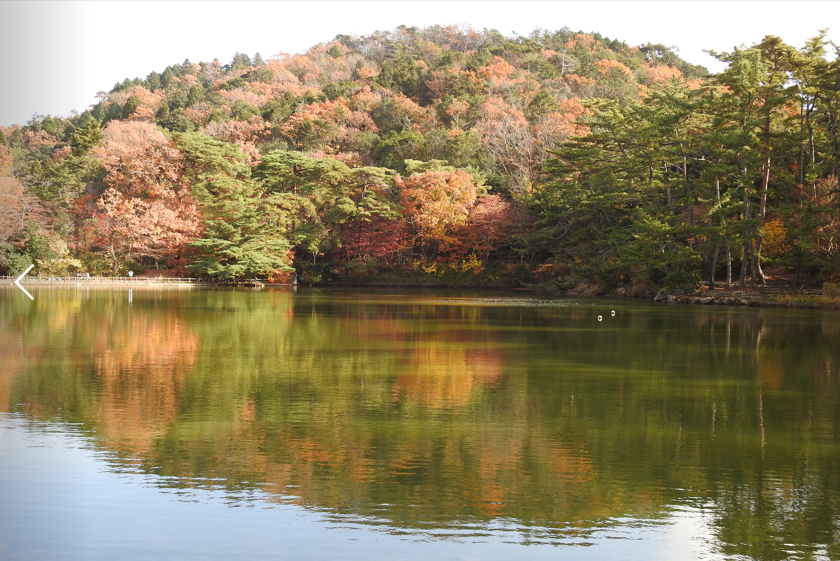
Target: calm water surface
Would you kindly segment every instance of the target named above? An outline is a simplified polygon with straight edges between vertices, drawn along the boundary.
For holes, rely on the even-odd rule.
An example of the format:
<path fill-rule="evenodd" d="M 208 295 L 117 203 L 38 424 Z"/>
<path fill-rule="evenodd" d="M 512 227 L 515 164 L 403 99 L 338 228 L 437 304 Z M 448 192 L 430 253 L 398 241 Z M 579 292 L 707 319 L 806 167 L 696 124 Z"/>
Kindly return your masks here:
<path fill-rule="evenodd" d="M 679 307 L 624 301 L 549 298 L 517 293 L 361 290 L 195 291 L 94 289 L 33 289 L 34 302 L 17 290 L 0 288 L 0 559 L 512 559 L 840 559 L 840 370 L 840 317 L 838 313 L 718 307 Z"/>

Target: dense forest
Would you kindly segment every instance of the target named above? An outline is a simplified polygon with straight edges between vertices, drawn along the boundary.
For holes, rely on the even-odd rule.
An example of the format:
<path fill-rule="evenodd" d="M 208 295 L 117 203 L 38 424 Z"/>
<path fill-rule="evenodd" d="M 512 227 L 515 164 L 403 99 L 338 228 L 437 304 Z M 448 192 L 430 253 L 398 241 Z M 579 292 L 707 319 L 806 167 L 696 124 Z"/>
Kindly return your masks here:
<path fill-rule="evenodd" d="M 705 283 L 762 284 L 771 268 L 824 282 L 840 278 L 838 195 L 840 159 L 840 50 L 820 33 L 799 49 L 769 35 L 759 44 L 712 55 L 728 65 L 718 76 L 682 60 L 671 48 L 653 44 L 636 46 L 568 29 L 514 37 L 463 27 L 434 26 L 423 29 L 404 27 L 367 36 L 339 36 L 302 54 L 264 57 L 236 53 L 230 63 L 185 61 L 99 92 L 97 105 L 67 118 L 35 115 L 26 125 L 0 128 L 0 274 L 17 274 L 33 263 L 41 274 L 120 274 L 158 269 L 225 281 L 259 278 L 286 281 L 293 273 L 303 282 L 382 282 L 426 284 L 533 286 L 563 291 L 586 285 L 601 291 L 643 296 L 663 288 L 698 288 Z"/>

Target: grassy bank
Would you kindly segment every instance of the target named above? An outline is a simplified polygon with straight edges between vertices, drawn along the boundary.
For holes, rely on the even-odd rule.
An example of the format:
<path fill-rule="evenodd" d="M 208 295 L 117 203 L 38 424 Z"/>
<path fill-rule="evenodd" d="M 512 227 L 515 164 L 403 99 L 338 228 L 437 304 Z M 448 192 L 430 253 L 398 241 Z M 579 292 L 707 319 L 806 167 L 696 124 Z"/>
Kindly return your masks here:
<path fill-rule="evenodd" d="M 781 296 L 763 300 L 758 300 L 756 305 L 768 307 L 814 309 L 835 310 L 840 310 L 840 299 L 827 299 L 817 296 L 793 296 Z"/>
<path fill-rule="evenodd" d="M 834 283 L 825 283 L 823 286 L 823 292 L 821 295 L 788 293 L 783 293 L 765 298 L 761 299 L 763 305 L 779 307 L 823 309 L 834 310 L 840 310 L 840 287 Z"/>

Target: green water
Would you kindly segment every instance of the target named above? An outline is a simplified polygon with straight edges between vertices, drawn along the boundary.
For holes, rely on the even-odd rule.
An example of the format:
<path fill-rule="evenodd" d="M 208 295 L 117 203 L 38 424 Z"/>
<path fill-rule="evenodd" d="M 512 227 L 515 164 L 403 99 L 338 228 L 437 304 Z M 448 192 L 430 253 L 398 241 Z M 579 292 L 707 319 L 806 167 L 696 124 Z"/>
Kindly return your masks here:
<path fill-rule="evenodd" d="M 285 540 L 287 558 L 428 558 L 430 546 L 442 558 L 503 558 L 544 555 L 548 558 L 748 558 L 753 559 L 840 558 L 840 407 L 840 313 L 658 305 L 629 301 L 548 298 L 526 293 L 388 290 L 162 291 L 124 289 L 33 289 L 34 302 L 15 290 L 0 289 L 0 492 L 16 499 L 0 516 L 0 549 L 28 559 L 47 524 L 83 518 L 91 525 L 104 524 L 129 501 L 144 520 L 195 520 L 194 543 L 174 535 L 163 546 L 196 553 L 203 543 L 234 544 L 201 517 L 217 516 L 258 536 L 238 552 L 242 558 L 258 558 L 273 540 Z M 77 537 L 81 558 L 106 558 L 106 552 L 144 552 L 145 539 L 123 528 L 106 544 Z M 68 558 L 46 547 L 30 558 Z M 68 493 L 78 479 L 90 491 Z M 299 528 L 284 535 L 279 521 Z"/>

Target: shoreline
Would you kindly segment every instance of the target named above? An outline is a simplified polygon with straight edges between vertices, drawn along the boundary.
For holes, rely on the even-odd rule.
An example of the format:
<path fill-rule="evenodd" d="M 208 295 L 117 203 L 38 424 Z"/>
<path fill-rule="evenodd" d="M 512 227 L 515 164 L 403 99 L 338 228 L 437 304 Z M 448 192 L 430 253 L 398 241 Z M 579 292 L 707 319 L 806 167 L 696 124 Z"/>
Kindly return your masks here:
<path fill-rule="evenodd" d="M 129 277 L 113 278 L 106 277 L 76 278 L 36 278 L 22 278 L 21 285 L 39 287 L 157 289 L 162 288 L 247 288 L 251 289 L 312 287 L 323 288 L 373 288 L 440 289 L 499 290 L 517 292 L 541 292 L 536 288 L 504 286 L 427 284 L 423 283 L 323 283 L 299 284 L 256 281 L 233 284 L 204 281 L 194 278 Z M 757 307 L 840 311 L 840 299 L 823 300 L 822 291 L 812 289 L 795 293 L 781 293 L 769 294 L 745 290 L 719 290 L 695 294 L 671 294 L 662 289 L 655 297 L 641 298 L 617 294 L 589 294 L 559 293 L 554 295 L 571 297 L 580 296 L 607 298 L 627 298 L 665 304 L 746 307 Z M 14 280 L 6 276 L 0 286 L 15 288 Z M 787 298 L 779 300 L 768 299 L 774 297 Z"/>
<path fill-rule="evenodd" d="M 694 294 L 671 294 L 663 289 L 654 297 L 653 302 L 671 304 L 694 305 L 723 305 L 727 306 L 801 309 L 840 310 L 840 299 L 835 296 L 826 296 L 822 290 L 816 289 L 805 289 L 792 292 L 785 292 L 779 289 L 765 288 L 758 291 L 750 290 L 715 290 Z"/>

